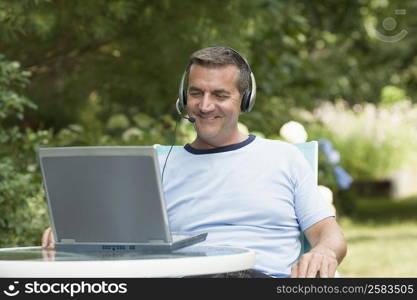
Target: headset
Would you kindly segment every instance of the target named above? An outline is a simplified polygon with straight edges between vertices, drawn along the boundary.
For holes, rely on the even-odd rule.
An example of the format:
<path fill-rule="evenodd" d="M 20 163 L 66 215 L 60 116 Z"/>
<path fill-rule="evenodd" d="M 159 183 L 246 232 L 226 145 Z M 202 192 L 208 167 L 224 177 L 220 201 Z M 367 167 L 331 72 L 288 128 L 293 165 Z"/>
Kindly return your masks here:
<path fill-rule="evenodd" d="M 237 51 L 229 47 L 224 47 L 234 53 L 238 59 L 242 61 L 247 67 L 250 73 L 250 79 L 251 91 L 245 91 L 242 97 L 241 108 L 241 112 L 250 112 L 255 104 L 256 96 L 256 82 L 255 77 L 251 70 L 250 66 L 245 58 L 240 55 Z M 184 85 L 188 74 L 187 69 L 182 75 L 179 87 L 179 94 L 178 98 L 176 102 L 176 109 L 179 115 L 181 115 L 185 108 L 187 103 L 187 90 Z M 192 122 L 196 119 L 189 117 L 191 118 L 185 118 Z"/>

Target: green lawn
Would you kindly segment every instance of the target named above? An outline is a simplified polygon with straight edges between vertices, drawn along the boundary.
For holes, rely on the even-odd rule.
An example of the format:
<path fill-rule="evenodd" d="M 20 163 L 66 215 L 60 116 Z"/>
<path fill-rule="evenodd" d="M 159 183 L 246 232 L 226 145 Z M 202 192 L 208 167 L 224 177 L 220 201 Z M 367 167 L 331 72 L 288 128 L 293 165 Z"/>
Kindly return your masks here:
<path fill-rule="evenodd" d="M 357 212 L 353 218 L 342 217 L 338 220 L 342 227 L 348 242 L 348 254 L 338 269 L 341 277 L 417 277 L 417 198 L 394 202 L 387 199 L 364 199 L 358 200 Z"/>

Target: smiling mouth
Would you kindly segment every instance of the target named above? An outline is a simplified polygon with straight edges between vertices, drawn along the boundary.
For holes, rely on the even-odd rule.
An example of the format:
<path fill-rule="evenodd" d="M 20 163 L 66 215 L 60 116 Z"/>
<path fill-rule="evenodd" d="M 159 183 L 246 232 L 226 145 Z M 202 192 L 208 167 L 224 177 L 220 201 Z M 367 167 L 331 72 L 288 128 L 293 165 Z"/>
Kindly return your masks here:
<path fill-rule="evenodd" d="M 212 121 L 217 119 L 221 117 L 217 116 L 207 116 L 197 115 L 198 118 L 205 121 Z"/>

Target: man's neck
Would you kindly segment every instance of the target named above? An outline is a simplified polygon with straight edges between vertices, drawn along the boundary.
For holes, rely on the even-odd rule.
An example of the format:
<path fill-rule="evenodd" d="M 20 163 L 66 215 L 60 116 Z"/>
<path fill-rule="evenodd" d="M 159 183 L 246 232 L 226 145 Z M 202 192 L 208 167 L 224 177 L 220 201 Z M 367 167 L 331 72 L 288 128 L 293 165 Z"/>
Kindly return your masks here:
<path fill-rule="evenodd" d="M 222 147 L 240 143 L 241 142 L 245 141 L 248 137 L 248 135 L 238 131 L 236 135 L 234 136 L 225 138 L 221 140 L 217 139 L 209 140 L 211 139 L 202 139 L 198 137 L 190 144 L 193 148 L 197 149 L 204 150 Z"/>

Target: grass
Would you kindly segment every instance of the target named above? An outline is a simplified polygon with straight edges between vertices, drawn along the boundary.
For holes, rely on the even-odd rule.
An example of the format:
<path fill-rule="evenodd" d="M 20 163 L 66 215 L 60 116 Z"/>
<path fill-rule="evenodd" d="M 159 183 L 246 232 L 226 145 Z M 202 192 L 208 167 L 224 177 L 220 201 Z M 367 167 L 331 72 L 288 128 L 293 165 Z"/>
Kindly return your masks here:
<path fill-rule="evenodd" d="M 338 221 L 342 227 L 348 242 L 348 254 L 338 269 L 342 277 L 417 277 L 417 266 L 416 262 L 417 244 L 417 198 L 412 198 L 395 202 L 389 199 L 363 199 L 357 200 L 357 207 L 355 215 L 352 218 L 342 217 Z"/>

